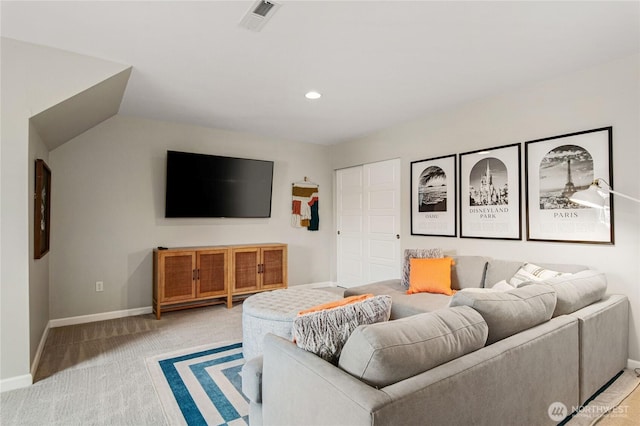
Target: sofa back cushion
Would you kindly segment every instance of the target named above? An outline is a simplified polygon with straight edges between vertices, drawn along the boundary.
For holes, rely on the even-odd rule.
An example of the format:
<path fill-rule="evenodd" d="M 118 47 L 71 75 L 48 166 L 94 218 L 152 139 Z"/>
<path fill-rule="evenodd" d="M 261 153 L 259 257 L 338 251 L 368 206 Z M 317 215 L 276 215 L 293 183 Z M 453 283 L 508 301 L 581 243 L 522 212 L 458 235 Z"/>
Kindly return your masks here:
<path fill-rule="evenodd" d="M 487 264 L 483 287 L 490 288 L 495 284 L 503 280 L 509 281 L 526 262 L 522 261 L 516 261 L 497 259 L 490 259 Z M 540 263 L 533 262 L 542 267 L 551 270 L 566 273 L 573 273 L 588 269 L 587 267 L 582 265 L 566 264 Z"/>
<path fill-rule="evenodd" d="M 490 259 L 489 257 L 479 256 L 452 256 L 455 262 L 455 264 L 452 270 L 451 283 L 451 288 L 455 290 L 459 290 L 467 288 L 479 288 L 483 286 L 487 264 Z"/>
<path fill-rule="evenodd" d="M 343 348 L 338 364 L 340 368 L 359 379 L 373 386 L 382 387 L 395 383 L 425 371 L 483 347 L 489 334 L 487 324 L 479 313 L 468 307 L 456 307 L 417 315 L 389 322 L 360 326 L 351 335 Z"/>
<path fill-rule="evenodd" d="M 556 292 L 557 296 L 557 303 L 552 317 L 571 313 L 600 300 L 603 298 L 607 288 L 606 274 L 592 270 L 584 270 L 571 275 L 555 277 L 545 280 L 540 283 L 551 286 Z M 534 284 L 532 283 L 522 283 L 521 288 Z"/>
<path fill-rule="evenodd" d="M 478 311 L 486 322 L 489 328 L 489 332 L 486 344 L 491 344 L 548 320 L 552 317 L 556 304 L 556 294 L 554 289 L 547 285 L 541 284 L 534 284 L 504 292 L 488 292 L 484 293 L 470 292 L 459 292 L 454 295 L 449 306 L 468 306 Z"/>

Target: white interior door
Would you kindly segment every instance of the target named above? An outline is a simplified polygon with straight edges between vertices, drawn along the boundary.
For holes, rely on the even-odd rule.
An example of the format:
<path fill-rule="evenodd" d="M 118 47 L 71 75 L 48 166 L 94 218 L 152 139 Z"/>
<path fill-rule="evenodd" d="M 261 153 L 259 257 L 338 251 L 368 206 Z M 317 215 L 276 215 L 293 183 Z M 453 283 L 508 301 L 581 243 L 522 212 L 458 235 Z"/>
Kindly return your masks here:
<path fill-rule="evenodd" d="M 350 287 L 377 281 L 400 277 L 400 159 L 395 159 L 336 171 L 337 183 L 337 278 L 339 286 Z"/>
<path fill-rule="evenodd" d="M 365 204 L 363 219 L 364 233 L 363 237 L 364 253 L 365 282 L 371 282 L 396 278 L 400 278 L 400 159 L 363 165 Z"/>

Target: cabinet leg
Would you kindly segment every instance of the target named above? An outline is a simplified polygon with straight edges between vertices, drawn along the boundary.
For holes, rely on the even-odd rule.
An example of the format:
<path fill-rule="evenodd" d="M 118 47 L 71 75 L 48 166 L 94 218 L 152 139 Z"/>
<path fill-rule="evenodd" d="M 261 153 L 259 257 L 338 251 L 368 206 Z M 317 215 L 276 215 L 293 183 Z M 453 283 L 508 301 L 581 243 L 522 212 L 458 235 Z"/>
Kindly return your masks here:
<path fill-rule="evenodd" d="M 231 309 L 233 305 L 232 299 L 232 295 L 228 295 L 227 298 L 227 309 Z"/>

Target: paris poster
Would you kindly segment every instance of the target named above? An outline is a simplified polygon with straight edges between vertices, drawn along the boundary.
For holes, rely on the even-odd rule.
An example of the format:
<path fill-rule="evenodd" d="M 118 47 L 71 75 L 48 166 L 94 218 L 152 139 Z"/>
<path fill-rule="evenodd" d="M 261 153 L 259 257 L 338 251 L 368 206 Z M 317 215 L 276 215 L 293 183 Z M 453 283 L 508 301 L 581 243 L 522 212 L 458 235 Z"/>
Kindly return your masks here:
<path fill-rule="evenodd" d="M 521 224 L 520 171 L 521 151 L 521 144 L 512 144 L 460 154 L 460 204 L 461 208 L 460 225 L 462 238 L 480 238 L 518 240 L 522 239 Z"/>
<path fill-rule="evenodd" d="M 457 237 L 456 218 L 456 154 L 411 162 L 411 235 L 417 235 Z"/>
<path fill-rule="evenodd" d="M 603 179 L 612 186 L 612 127 L 605 127 L 526 142 L 525 147 L 527 228 L 527 240 L 581 243 L 606 244 L 614 244 L 613 217 L 613 202 L 609 196 L 603 194 L 603 208 L 586 207 L 570 201 L 573 194 L 587 189 L 595 179 Z"/>

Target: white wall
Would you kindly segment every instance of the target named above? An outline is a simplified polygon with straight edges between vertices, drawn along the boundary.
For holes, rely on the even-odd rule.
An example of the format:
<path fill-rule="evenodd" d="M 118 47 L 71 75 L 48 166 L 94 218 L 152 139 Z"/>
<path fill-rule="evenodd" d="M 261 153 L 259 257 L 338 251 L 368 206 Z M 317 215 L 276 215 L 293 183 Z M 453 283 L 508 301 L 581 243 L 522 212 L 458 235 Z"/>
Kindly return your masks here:
<path fill-rule="evenodd" d="M 274 242 L 289 243 L 289 285 L 295 285 L 330 280 L 332 220 L 332 174 L 327 147 L 282 141 L 259 136 L 117 115 L 50 152 L 50 165 L 55 172 L 52 212 L 51 287 L 51 319 L 151 306 L 152 292 L 152 249 L 160 245 L 169 247 Z M 167 149 L 275 161 L 273 186 L 272 217 L 268 219 L 164 219 L 165 170 Z M 316 232 L 291 227 L 291 182 L 302 180 L 306 176 L 320 185 L 320 230 Z M 104 292 L 95 293 L 95 283 L 104 280 Z"/>
<path fill-rule="evenodd" d="M 31 336 L 29 291 L 30 287 L 30 235 L 29 228 L 31 187 L 29 176 L 33 169 L 30 155 L 29 124 L 30 117 L 58 103 L 127 68 L 120 65 L 63 51 L 21 42 L 3 37 L 1 41 L 1 125 L 0 217 L 1 249 L 0 265 L 0 386 L 4 390 L 31 384 L 29 366 L 32 354 L 30 341 L 37 341 L 41 336 Z"/>
<path fill-rule="evenodd" d="M 354 141 L 334 146 L 332 150 L 333 167 L 338 168 L 396 157 L 401 157 L 403 170 L 402 179 L 402 248 L 421 247 L 440 247 L 459 254 L 484 254 L 499 258 L 585 264 L 608 273 L 609 292 L 627 294 L 631 304 L 630 335 L 630 359 L 640 360 L 640 209 L 639 205 L 618 197 L 615 201 L 615 246 L 541 242 L 511 241 L 410 236 L 410 162 L 417 160 L 520 142 L 613 125 L 613 157 L 615 190 L 640 198 L 640 58 L 636 55 L 590 69 L 563 76 L 512 92 L 427 116 Z M 526 216 L 523 211 L 523 236 Z"/>
<path fill-rule="evenodd" d="M 49 256 L 47 255 L 39 259 L 34 259 L 34 206 L 35 202 L 34 197 L 30 196 L 29 201 L 29 254 L 29 317 L 30 339 L 30 361 L 34 360 L 40 341 L 49 322 Z M 30 165 L 28 173 L 28 187 L 33 194 L 35 187 L 35 159 L 42 159 L 48 164 L 49 151 L 38 134 L 33 125 L 29 125 L 29 157 Z"/>

